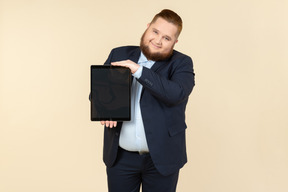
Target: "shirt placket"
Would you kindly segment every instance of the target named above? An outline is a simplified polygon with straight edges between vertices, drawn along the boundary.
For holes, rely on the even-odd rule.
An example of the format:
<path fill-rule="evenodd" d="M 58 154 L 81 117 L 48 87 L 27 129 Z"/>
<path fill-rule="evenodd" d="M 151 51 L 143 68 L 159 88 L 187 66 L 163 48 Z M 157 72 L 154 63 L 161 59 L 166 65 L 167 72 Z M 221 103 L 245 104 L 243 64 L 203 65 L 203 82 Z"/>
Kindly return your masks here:
<path fill-rule="evenodd" d="M 141 114 L 140 107 L 140 97 L 142 89 L 142 85 L 137 81 L 136 82 L 136 90 L 135 90 L 137 94 L 136 95 L 135 102 L 137 102 L 137 104 L 135 106 L 135 119 L 136 129 L 135 134 L 137 141 L 137 145 L 138 151 L 144 147 L 142 146 L 143 140 L 143 136 L 144 138 L 143 131 L 143 126 Z M 145 62 L 141 62 L 140 65 L 145 66 Z"/>

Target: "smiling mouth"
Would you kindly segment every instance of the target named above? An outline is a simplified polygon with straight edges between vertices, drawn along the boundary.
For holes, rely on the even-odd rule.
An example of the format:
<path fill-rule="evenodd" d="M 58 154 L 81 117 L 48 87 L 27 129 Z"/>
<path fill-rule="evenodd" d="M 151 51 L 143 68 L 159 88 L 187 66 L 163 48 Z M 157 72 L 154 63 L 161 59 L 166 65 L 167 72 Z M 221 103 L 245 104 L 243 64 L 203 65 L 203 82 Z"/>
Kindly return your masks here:
<path fill-rule="evenodd" d="M 154 48 L 159 49 L 162 47 L 160 46 L 155 45 L 153 42 L 150 42 Z"/>

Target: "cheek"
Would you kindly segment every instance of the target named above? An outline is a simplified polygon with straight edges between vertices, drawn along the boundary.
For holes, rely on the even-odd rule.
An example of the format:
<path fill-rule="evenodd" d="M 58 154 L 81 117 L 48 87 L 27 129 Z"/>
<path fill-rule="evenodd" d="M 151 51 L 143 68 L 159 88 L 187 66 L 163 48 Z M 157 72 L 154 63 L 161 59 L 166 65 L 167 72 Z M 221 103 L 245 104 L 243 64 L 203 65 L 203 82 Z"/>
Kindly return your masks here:
<path fill-rule="evenodd" d="M 164 49 L 165 52 L 169 52 L 172 48 L 173 50 L 173 44 L 165 44 Z"/>
<path fill-rule="evenodd" d="M 150 39 L 147 35 L 143 40 L 144 44 L 146 44 L 147 45 L 150 41 Z"/>
<path fill-rule="evenodd" d="M 149 36 L 148 36 L 145 38 L 146 42 L 152 41 L 150 40 L 153 39 Z"/>

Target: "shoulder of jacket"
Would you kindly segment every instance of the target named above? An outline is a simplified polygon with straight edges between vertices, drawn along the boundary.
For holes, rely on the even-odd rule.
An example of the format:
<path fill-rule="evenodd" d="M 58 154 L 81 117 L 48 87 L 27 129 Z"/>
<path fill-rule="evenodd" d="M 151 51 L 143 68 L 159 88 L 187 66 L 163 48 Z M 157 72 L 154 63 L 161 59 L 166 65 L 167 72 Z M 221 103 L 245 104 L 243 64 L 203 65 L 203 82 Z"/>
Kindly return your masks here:
<path fill-rule="evenodd" d="M 174 50 L 173 49 L 173 53 L 172 58 L 178 59 L 179 58 L 189 58 L 191 57 L 187 55 L 178 51 Z"/>
<path fill-rule="evenodd" d="M 123 46 L 121 47 L 117 47 L 112 49 L 109 55 L 110 61 L 116 61 L 125 60 L 129 59 L 134 61 L 135 63 L 135 58 L 138 59 L 140 55 L 140 47 L 138 46 Z"/>
<path fill-rule="evenodd" d="M 139 46 L 121 46 L 119 47 L 114 48 L 112 49 L 113 53 L 115 50 L 115 52 L 124 51 L 129 51 L 127 52 L 132 51 L 139 48 Z"/>
<path fill-rule="evenodd" d="M 171 56 L 171 61 L 177 61 L 175 60 L 180 61 L 189 62 L 193 63 L 192 58 L 189 56 L 178 51 L 174 50 L 173 53 L 172 58 Z"/>

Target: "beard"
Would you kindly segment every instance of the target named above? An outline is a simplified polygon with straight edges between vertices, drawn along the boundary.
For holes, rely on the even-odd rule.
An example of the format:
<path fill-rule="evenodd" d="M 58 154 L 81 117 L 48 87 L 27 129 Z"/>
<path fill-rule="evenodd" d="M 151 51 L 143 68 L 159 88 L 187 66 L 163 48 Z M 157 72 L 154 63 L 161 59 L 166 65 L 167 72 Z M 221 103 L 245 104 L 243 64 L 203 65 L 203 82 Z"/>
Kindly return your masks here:
<path fill-rule="evenodd" d="M 148 45 L 145 45 L 144 41 L 146 33 L 146 31 L 145 31 L 142 36 L 141 39 L 140 44 L 140 48 L 141 50 L 148 60 L 157 61 L 161 61 L 169 59 L 172 56 L 173 52 L 173 46 L 169 52 L 165 53 L 158 52 L 152 53 Z"/>

